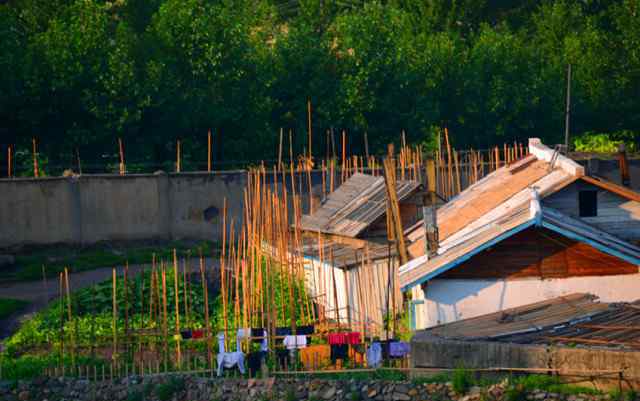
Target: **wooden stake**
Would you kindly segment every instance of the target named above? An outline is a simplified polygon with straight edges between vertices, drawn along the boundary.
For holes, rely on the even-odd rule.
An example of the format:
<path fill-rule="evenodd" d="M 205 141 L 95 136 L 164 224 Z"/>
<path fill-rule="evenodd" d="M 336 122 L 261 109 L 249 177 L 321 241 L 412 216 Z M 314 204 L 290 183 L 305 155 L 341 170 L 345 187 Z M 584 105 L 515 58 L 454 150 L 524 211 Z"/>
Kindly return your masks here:
<path fill-rule="evenodd" d="M 176 153 L 176 171 L 177 173 L 181 172 L 181 141 L 179 140 L 177 140 Z"/>
<path fill-rule="evenodd" d="M 121 138 L 118 138 L 119 152 L 119 157 L 120 161 L 119 166 L 119 171 L 120 175 L 125 175 L 125 169 L 124 152 L 122 140 Z"/>
<path fill-rule="evenodd" d="M 307 103 L 308 119 L 308 148 L 309 154 L 308 152 L 308 157 L 311 161 L 312 157 L 312 129 L 311 108 L 311 102 L 309 98 Z"/>
<path fill-rule="evenodd" d="M 208 135 L 208 147 L 207 166 L 207 170 L 210 174 L 211 173 L 212 169 L 212 134 L 210 129 L 209 128 Z"/>
<path fill-rule="evenodd" d="M 13 146 L 9 145 L 7 150 L 8 156 L 8 163 L 7 172 L 8 170 L 7 176 L 8 178 L 12 178 L 12 147 Z"/>
<path fill-rule="evenodd" d="M 178 275 L 178 271 L 177 252 L 175 248 L 173 250 L 173 259 L 174 281 L 175 305 L 176 328 L 175 326 L 176 342 L 176 352 L 178 368 L 182 367 L 181 360 L 181 355 L 180 340 L 177 338 L 181 335 L 180 332 L 180 315 L 179 308 L 180 310 L 179 294 Z"/>
<path fill-rule="evenodd" d="M 280 128 L 279 142 L 278 159 L 278 165 L 277 167 L 279 170 L 282 169 L 282 162 L 283 142 L 283 128 Z"/>
<path fill-rule="evenodd" d="M 32 138 L 32 147 L 33 161 L 34 173 L 34 177 L 38 178 L 39 176 L 39 168 L 38 159 L 37 154 L 38 156 L 37 149 L 37 143 L 35 138 Z"/>

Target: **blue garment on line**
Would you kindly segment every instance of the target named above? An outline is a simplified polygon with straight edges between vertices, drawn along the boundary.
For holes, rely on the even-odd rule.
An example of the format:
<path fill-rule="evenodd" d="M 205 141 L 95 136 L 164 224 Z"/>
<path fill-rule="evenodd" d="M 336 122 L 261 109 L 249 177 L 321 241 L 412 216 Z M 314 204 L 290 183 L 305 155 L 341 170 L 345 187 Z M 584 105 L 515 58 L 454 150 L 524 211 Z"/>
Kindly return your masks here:
<path fill-rule="evenodd" d="M 410 346 L 409 344 L 405 342 L 400 341 L 398 342 L 393 342 L 389 344 L 389 353 L 390 357 L 393 357 L 398 358 L 406 356 L 410 351 Z"/>
<path fill-rule="evenodd" d="M 368 366 L 372 368 L 376 368 L 380 366 L 382 361 L 382 348 L 380 343 L 375 342 L 367 349 L 366 354 L 367 362 Z"/>

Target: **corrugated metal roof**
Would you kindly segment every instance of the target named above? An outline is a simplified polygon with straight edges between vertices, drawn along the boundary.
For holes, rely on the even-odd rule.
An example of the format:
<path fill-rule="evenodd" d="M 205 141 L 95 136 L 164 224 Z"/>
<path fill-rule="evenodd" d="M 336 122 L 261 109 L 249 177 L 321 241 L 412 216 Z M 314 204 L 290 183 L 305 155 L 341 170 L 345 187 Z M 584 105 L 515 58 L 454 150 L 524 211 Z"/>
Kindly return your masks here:
<path fill-rule="evenodd" d="M 365 247 L 358 248 L 347 244 L 341 244 L 334 241 L 328 241 L 324 240 L 322 244 L 322 252 L 323 262 L 329 263 L 338 268 L 358 267 L 367 252 L 370 261 L 374 261 L 387 258 L 390 256 L 395 256 L 397 252 L 395 246 L 368 241 Z M 305 256 L 314 259 L 319 260 L 320 256 L 320 247 L 317 240 L 307 238 L 303 246 L 303 252 Z M 331 263 L 331 256 L 333 253 L 333 263 Z"/>
<path fill-rule="evenodd" d="M 363 231 L 385 213 L 387 197 L 384 178 L 357 173 L 352 176 L 333 192 L 328 195 L 326 199 L 313 214 L 301 216 L 301 230 L 334 234 L 354 238 Z M 418 181 L 397 181 L 396 190 L 400 201 L 405 199 L 421 186 Z"/>
<path fill-rule="evenodd" d="M 495 341 L 526 344 L 565 344 L 633 348 L 640 349 L 640 303 L 598 303 L 594 295 L 577 293 L 459 321 L 438 326 L 416 333 L 413 341 L 427 341 L 437 338 L 468 341 Z"/>

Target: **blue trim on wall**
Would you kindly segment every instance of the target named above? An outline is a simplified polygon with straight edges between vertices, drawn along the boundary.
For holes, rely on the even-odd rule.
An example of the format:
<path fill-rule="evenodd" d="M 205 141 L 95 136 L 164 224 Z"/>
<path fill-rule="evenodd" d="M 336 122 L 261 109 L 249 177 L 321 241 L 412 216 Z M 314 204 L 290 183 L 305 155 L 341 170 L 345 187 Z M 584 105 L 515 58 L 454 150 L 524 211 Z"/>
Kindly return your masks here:
<path fill-rule="evenodd" d="M 415 286 L 423 283 L 449 270 L 467 260 L 486 249 L 491 247 L 505 239 L 536 224 L 536 220 L 530 220 L 505 232 L 465 254 L 410 283 L 402 287 L 402 292 L 406 291 Z"/>
<path fill-rule="evenodd" d="M 543 222 L 542 226 L 565 236 L 568 238 L 585 243 L 592 246 L 597 249 L 603 252 L 619 258 L 628 262 L 635 265 L 640 265 L 640 259 L 623 253 L 616 250 L 610 248 L 605 245 L 575 233 L 559 227 L 553 224 L 547 222 Z"/>

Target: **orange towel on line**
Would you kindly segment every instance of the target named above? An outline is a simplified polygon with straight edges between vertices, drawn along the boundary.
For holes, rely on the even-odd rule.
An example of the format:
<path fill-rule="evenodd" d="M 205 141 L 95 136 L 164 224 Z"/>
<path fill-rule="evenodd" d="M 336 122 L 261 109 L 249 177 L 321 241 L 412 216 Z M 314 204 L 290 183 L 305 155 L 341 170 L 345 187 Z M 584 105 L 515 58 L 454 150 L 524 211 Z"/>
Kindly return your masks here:
<path fill-rule="evenodd" d="M 329 345 L 313 345 L 306 348 L 299 350 L 300 360 L 307 370 L 316 369 L 320 367 L 327 366 L 331 364 L 330 355 L 331 353 Z"/>

